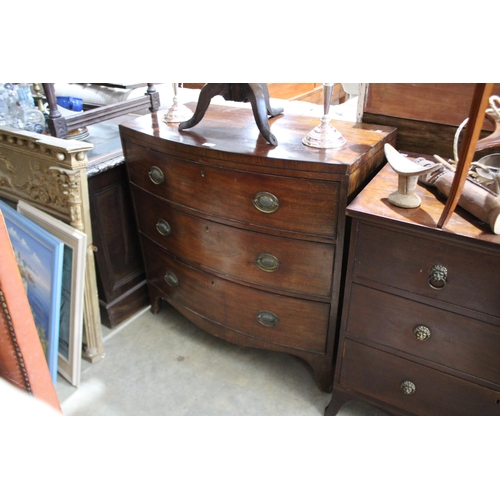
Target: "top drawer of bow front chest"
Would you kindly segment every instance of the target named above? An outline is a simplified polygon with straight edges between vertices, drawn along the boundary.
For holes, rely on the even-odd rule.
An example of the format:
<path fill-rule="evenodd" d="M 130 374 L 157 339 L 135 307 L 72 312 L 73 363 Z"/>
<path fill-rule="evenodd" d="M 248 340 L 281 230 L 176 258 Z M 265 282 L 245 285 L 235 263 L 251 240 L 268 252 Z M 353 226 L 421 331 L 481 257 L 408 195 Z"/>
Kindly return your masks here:
<path fill-rule="evenodd" d="M 340 183 L 248 172 L 230 168 L 214 166 L 174 157 L 128 141 L 124 146 L 128 164 L 129 175 L 131 182 L 155 195 L 168 201 L 178 207 L 205 213 L 225 219 L 268 228 L 335 239 L 337 228 Z"/>
<path fill-rule="evenodd" d="M 317 117 L 299 116 L 285 113 L 269 121 L 270 127 L 279 141 L 276 147 L 267 143 L 260 133 L 250 108 L 210 105 L 204 117 L 194 128 L 179 132 L 178 124 L 164 123 L 160 112 L 138 117 L 119 126 L 124 153 L 131 182 L 165 200 L 175 208 L 188 211 L 193 215 L 200 212 L 229 225 L 249 226 L 253 229 L 288 236 L 290 232 L 298 239 L 318 239 L 327 243 L 342 238 L 346 204 L 378 169 L 384 158 L 384 143 L 395 143 L 396 132 L 394 128 L 346 122 L 331 122 L 346 138 L 346 145 L 338 150 L 310 148 L 302 143 L 303 138 L 320 122 Z M 195 109 L 196 103 L 190 103 L 191 109 Z"/>

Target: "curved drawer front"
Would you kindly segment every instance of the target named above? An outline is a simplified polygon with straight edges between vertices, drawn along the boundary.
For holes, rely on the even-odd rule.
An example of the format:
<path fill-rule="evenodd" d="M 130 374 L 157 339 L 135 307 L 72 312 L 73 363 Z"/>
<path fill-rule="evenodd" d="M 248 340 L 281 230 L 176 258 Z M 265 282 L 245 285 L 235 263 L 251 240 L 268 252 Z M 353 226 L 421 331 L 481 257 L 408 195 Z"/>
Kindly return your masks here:
<path fill-rule="evenodd" d="M 496 326 L 373 289 L 353 284 L 349 304 L 347 331 L 349 335 L 361 337 L 457 370 L 500 384 L 500 366 L 497 355 L 500 351 L 500 328 Z"/>
<path fill-rule="evenodd" d="M 500 267 L 498 254 L 476 251 L 471 248 L 408 234 L 360 223 L 358 227 L 358 238 L 353 272 L 354 278 L 358 277 L 363 278 L 473 310 L 500 317 L 499 299 L 500 295 Z"/>
<path fill-rule="evenodd" d="M 418 364 L 350 340 L 345 340 L 340 381 L 342 386 L 382 401 L 411 413 L 422 415 L 500 415 L 500 393 L 495 391 Z"/>
<path fill-rule="evenodd" d="M 131 181 L 149 192 L 183 206 L 228 219 L 270 228 L 334 238 L 336 236 L 339 192 L 339 183 L 313 181 L 261 174 L 254 174 L 223 168 L 214 167 L 177 159 L 130 143 L 126 145 L 127 165 Z"/>
<path fill-rule="evenodd" d="M 249 287 L 238 285 L 197 270 L 180 262 L 151 242 L 144 239 L 143 244 L 147 266 L 148 280 L 165 294 L 167 299 L 178 303 L 198 314 L 235 331 L 278 345 L 315 352 L 325 352 L 328 326 L 329 305 L 311 301 L 289 298 L 255 290 Z"/>
<path fill-rule="evenodd" d="M 252 283 L 298 293 L 322 296 L 326 298 L 330 296 L 333 269 L 334 251 L 333 245 L 296 240 L 257 233 L 228 226 L 190 215 L 170 207 L 161 199 L 134 187 L 133 194 L 137 206 L 148 207 L 148 210 L 140 210 L 138 215 L 140 231 L 172 253 L 196 265 Z"/>

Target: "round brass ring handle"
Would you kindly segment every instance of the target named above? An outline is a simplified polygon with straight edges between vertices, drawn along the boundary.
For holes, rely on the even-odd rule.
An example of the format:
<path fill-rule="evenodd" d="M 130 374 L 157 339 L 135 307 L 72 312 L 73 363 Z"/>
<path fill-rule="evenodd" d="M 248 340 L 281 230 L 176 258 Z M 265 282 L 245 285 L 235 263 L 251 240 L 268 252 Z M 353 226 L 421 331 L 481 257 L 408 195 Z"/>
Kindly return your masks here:
<path fill-rule="evenodd" d="M 159 219 L 156 225 L 156 228 L 161 235 L 166 236 L 170 235 L 171 233 L 171 228 L 168 222 L 163 219 Z"/>
<path fill-rule="evenodd" d="M 416 391 L 416 387 L 414 383 L 410 381 L 406 380 L 402 382 L 400 386 L 401 390 L 404 394 L 410 395 L 414 393 Z"/>
<path fill-rule="evenodd" d="M 434 289 L 439 290 L 446 286 L 447 274 L 447 269 L 442 265 L 434 265 L 431 269 L 428 281 L 429 286 Z"/>
<path fill-rule="evenodd" d="M 263 253 L 258 256 L 256 261 L 256 265 L 263 271 L 272 273 L 278 270 L 280 263 L 278 258 L 270 254 Z"/>
<path fill-rule="evenodd" d="M 179 284 L 178 278 L 176 276 L 173 272 L 167 272 L 164 277 L 165 280 L 168 285 L 172 287 L 177 287 Z"/>
<path fill-rule="evenodd" d="M 164 183 L 165 179 L 163 172 L 160 168 L 156 166 L 152 166 L 150 169 L 149 173 L 149 177 L 152 182 L 157 185 Z"/>
<path fill-rule="evenodd" d="M 276 327 L 279 322 L 279 317 L 275 314 L 269 311 L 261 311 L 257 314 L 257 318 L 260 323 L 265 326 L 270 327 Z"/>
<path fill-rule="evenodd" d="M 279 201 L 277 197 L 271 193 L 267 192 L 259 192 L 254 196 L 253 203 L 256 208 L 260 211 L 264 213 L 274 213 L 279 207 Z"/>
<path fill-rule="evenodd" d="M 418 325 L 414 328 L 413 332 L 418 341 L 424 341 L 430 338 L 431 334 L 431 332 L 429 328 L 423 325 Z"/>

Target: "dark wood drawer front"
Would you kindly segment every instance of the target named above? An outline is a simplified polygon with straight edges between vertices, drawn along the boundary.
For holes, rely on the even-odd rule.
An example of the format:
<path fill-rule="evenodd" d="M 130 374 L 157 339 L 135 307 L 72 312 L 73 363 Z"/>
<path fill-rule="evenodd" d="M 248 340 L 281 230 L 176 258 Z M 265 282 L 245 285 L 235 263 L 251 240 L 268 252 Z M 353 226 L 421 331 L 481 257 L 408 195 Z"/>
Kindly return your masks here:
<path fill-rule="evenodd" d="M 247 173 L 230 169 L 213 167 L 170 157 L 128 142 L 125 146 L 130 177 L 132 182 L 150 192 L 180 205 L 227 219 L 264 227 L 334 238 L 337 230 L 338 202 L 340 196 L 338 183 L 316 181 L 269 175 Z"/>
<path fill-rule="evenodd" d="M 328 298 L 331 290 L 334 250 L 332 245 L 272 236 L 228 226 L 190 215 L 169 207 L 163 200 L 135 187 L 133 194 L 136 205 L 146 208 L 138 212 L 139 228 L 141 232 L 179 257 L 192 263 L 248 282 L 291 292 L 322 296 Z"/>
<path fill-rule="evenodd" d="M 498 357 L 500 352 L 500 328 L 496 326 L 373 289 L 353 283 L 349 304 L 347 327 L 348 334 L 364 338 L 443 365 L 495 383 L 500 384 L 500 365 Z"/>
<path fill-rule="evenodd" d="M 423 366 L 404 359 L 347 339 L 344 345 L 340 382 L 343 387 L 358 392 L 409 412 L 421 415 L 500 415 L 500 393 Z"/>
<path fill-rule="evenodd" d="M 500 268 L 498 254 L 476 251 L 435 239 L 429 239 L 360 223 L 358 227 L 358 238 L 353 272 L 354 276 L 371 280 L 456 305 L 498 317 L 500 316 Z M 445 281 L 434 281 L 433 286 L 443 288 L 435 289 L 429 285 L 432 268 L 437 265 L 444 266 L 447 276 Z"/>
<path fill-rule="evenodd" d="M 217 278 L 207 273 L 198 271 L 174 258 L 155 244 L 144 238 L 143 243 L 147 272 L 149 281 L 164 293 L 167 299 L 178 303 L 202 316 L 231 329 L 278 345 L 316 352 L 324 352 L 326 348 L 326 333 L 328 329 L 329 305 L 311 301 L 289 298 L 257 290 Z"/>

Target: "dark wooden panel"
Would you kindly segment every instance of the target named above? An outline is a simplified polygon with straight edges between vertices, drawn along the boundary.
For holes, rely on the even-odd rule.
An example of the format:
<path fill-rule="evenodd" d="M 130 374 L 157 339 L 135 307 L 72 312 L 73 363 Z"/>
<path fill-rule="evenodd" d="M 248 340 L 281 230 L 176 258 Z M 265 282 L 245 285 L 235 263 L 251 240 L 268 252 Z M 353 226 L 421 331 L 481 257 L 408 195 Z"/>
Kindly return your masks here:
<path fill-rule="evenodd" d="M 453 159 L 453 142 L 457 127 L 433 123 L 425 123 L 413 120 L 371 114 L 365 113 L 363 119 L 365 123 L 378 124 L 388 126 L 393 126 L 397 128 L 397 138 L 395 147 L 399 150 L 404 151 L 409 151 L 413 153 L 431 155 L 436 154 L 446 159 Z"/>
<path fill-rule="evenodd" d="M 465 260 L 463 245 L 448 243 L 431 238 L 427 235 L 408 234 L 362 223 L 357 226 L 358 236 L 353 273 L 353 279 L 362 278 L 370 280 L 427 297 L 498 317 L 500 313 L 498 297 L 500 297 L 500 268 L 498 264 L 498 253 L 469 250 Z M 431 270 L 434 265 L 443 265 L 447 270 L 448 276 L 444 287 L 438 290 L 431 287 L 428 282 Z M 481 293 L 470 294 L 471 289 Z"/>
<path fill-rule="evenodd" d="M 347 339 L 344 344 L 340 382 L 343 387 L 376 398 L 385 403 L 415 414 L 424 415 L 500 415 L 500 392 L 457 378 L 404 359 Z M 400 385 L 405 381 L 411 381 L 416 387 L 414 394 L 404 394 Z"/>
<path fill-rule="evenodd" d="M 89 189 L 90 207 L 97 273 L 98 292 L 101 309 L 101 320 L 107 327 L 113 327 L 129 317 L 149 303 L 144 270 L 126 175 L 123 164 L 89 178 Z"/>

